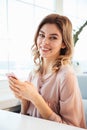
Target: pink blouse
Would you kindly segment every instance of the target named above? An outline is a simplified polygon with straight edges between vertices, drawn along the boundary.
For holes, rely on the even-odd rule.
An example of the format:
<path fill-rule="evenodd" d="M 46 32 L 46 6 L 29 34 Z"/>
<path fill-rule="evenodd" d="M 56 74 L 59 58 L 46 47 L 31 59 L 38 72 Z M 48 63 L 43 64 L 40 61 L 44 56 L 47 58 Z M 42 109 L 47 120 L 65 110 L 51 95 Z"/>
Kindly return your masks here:
<path fill-rule="evenodd" d="M 77 78 L 74 71 L 72 67 L 68 66 L 63 66 L 58 72 L 54 73 L 46 74 L 43 78 L 39 75 L 35 75 L 34 73 L 30 73 L 28 79 L 28 81 L 32 82 L 37 88 L 38 91 L 42 96 L 49 106 L 53 111 L 53 115 L 48 119 L 50 120 L 67 124 L 79 127 L 86 128 L 84 112 L 83 108 L 82 99 L 78 83 Z M 29 109 L 28 107 L 27 114 L 29 114 L 31 116 L 42 118 L 39 112 L 35 107 L 30 101 Z"/>

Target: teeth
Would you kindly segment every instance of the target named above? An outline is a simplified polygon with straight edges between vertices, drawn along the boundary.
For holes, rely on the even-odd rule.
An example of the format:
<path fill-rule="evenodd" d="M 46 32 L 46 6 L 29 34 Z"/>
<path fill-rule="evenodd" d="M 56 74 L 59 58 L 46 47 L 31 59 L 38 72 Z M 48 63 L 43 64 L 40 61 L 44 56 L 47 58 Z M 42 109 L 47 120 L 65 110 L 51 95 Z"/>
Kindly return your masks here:
<path fill-rule="evenodd" d="M 42 48 L 42 50 L 48 50 L 50 49 Z"/>

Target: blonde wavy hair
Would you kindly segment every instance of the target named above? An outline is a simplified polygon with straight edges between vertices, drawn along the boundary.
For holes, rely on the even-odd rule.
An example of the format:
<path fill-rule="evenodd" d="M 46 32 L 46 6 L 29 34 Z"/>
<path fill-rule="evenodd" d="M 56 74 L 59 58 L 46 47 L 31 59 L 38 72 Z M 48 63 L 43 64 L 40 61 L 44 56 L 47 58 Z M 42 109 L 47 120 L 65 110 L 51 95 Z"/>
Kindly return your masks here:
<path fill-rule="evenodd" d="M 71 61 L 73 53 L 74 44 L 73 41 L 72 28 L 72 24 L 70 20 L 65 16 L 64 16 L 57 14 L 51 14 L 47 16 L 41 21 L 41 22 L 38 27 L 34 38 L 34 43 L 31 49 L 32 49 L 32 51 L 34 58 L 34 62 L 37 67 L 36 72 L 39 72 L 41 69 L 43 61 L 43 57 L 42 59 L 38 50 L 37 44 L 37 40 L 39 33 L 39 32 L 43 25 L 48 24 L 46 23 L 55 24 L 57 26 L 60 31 L 62 36 L 63 42 L 65 44 L 66 48 L 60 50 L 60 54 L 56 60 L 55 61 L 52 67 L 53 72 L 54 71 L 58 71 L 63 64 L 71 63 Z"/>

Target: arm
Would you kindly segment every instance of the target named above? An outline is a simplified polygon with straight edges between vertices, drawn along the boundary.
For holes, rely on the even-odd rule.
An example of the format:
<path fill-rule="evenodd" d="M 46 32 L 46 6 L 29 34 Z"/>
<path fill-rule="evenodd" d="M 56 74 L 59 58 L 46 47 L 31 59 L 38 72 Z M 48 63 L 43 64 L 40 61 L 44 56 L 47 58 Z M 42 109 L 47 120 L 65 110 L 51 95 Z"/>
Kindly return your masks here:
<path fill-rule="evenodd" d="M 21 95 L 22 98 L 28 101 L 31 101 L 35 106 L 36 107 L 43 118 L 63 123 L 70 124 L 72 125 L 84 127 L 84 121 L 83 112 L 82 101 L 78 86 L 76 78 L 74 75 L 69 75 L 69 73 L 61 83 L 60 92 L 60 115 L 57 114 L 53 112 L 51 108 L 48 105 L 43 98 L 37 91 L 37 90 L 33 84 L 29 82 L 22 82 L 18 80 L 11 78 L 10 79 L 10 85 L 12 89 L 13 87 L 13 91 L 17 94 L 15 95 Z M 83 126 L 82 125 L 83 123 Z"/>
<path fill-rule="evenodd" d="M 33 99 L 34 102 L 33 103 L 38 110 L 41 115 L 44 119 L 52 120 L 55 121 L 55 117 L 57 122 L 62 122 L 61 117 L 60 116 L 55 114 L 45 101 L 42 96 L 38 93 L 37 94 L 34 100 Z M 56 117 L 57 117 L 57 118 L 56 119 Z"/>
<path fill-rule="evenodd" d="M 44 101 L 42 102 L 43 99 L 40 99 L 40 96 L 36 104 L 33 104 L 36 106 L 40 113 L 43 117 L 43 118 L 58 122 L 67 124 L 79 127 L 86 128 L 84 114 L 83 108 L 82 99 L 78 84 L 77 79 L 74 73 L 70 72 L 68 73 L 67 71 L 67 74 L 61 78 L 60 89 L 60 110 L 59 115 L 54 112 L 49 108 L 46 107 L 48 106 L 45 101 L 45 104 Z"/>
<path fill-rule="evenodd" d="M 21 114 L 25 114 L 26 115 L 27 114 L 27 110 L 29 107 L 29 101 L 25 100 L 22 99 L 21 102 Z"/>
<path fill-rule="evenodd" d="M 50 115 L 53 115 L 53 111 L 52 110 L 48 105 L 43 98 L 38 92 L 36 88 L 32 83 L 28 82 L 21 82 L 20 80 L 12 78 L 11 76 L 9 79 L 9 81 L 10 87 L 16 96 L 17 97 L 21 99 L 22 99 L 21 102 L 21 113 L 26 114 L 27 112 L 27 110 L 29 106 L 29 101 L 31 101 L 35 106 L 36 107 L 43 118 L 48 119 L 52 116 Z M 58 120 L 59 122 L 61 118 L 59 116 L 56 117 L 59 117 Z"/>
<path fill-rule="evenodd" d="M 61 82 L 60 95 L 60 114 L 62 118 L 64 123 L 76 126 L 85 128 L 85 121 L 83 108 L 82 99 L 80 91 L 78 84 L 77 78 L 76 77 L 74 73 L 67 73 Z"/>
<path fill-rule="evenodd" d="M 39 111 L 43 118 L 58 122 L 67 124 L 71 125 L 85 128 L 84 112 L 83 109 L 82 99 L 79 88 L 78 84 L 77 79 L 74 73 L 68 72 L 70 73 L 66 72 L 68 73 L 64 76 L 66 77 L 61 78 L 60 89 L 60 110 L 59 115 L 52 111 L 52 110 L 46 103 L 42 97 L 43 96 L 37 96 L 37 101 L 34 102 L 34 104 Z"/>

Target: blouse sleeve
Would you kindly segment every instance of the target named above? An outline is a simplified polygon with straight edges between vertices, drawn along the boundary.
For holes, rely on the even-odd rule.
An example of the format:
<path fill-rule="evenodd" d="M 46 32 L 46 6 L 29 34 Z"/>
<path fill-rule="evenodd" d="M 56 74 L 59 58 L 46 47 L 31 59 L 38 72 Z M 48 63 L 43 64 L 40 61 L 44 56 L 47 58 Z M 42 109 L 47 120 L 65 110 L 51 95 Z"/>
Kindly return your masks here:
<path fill-rule="evenodd" d="M 68 124 L 79 127 L 86 128 L 84 114 L 83 108 L 82 99 L 79 88 L 77 79 L 75 75 L 76 74 L 71 73 L 67 73 L 69 74 L 63 75 L 65 76 L 61 78 L 60 89 L 60 98 L 59 102 L 60 106 L 60 112 L 58 116 L 56 113 L 53 113 L 50 118 L 50 120 L 52 120 L 62 123 Z"/>

